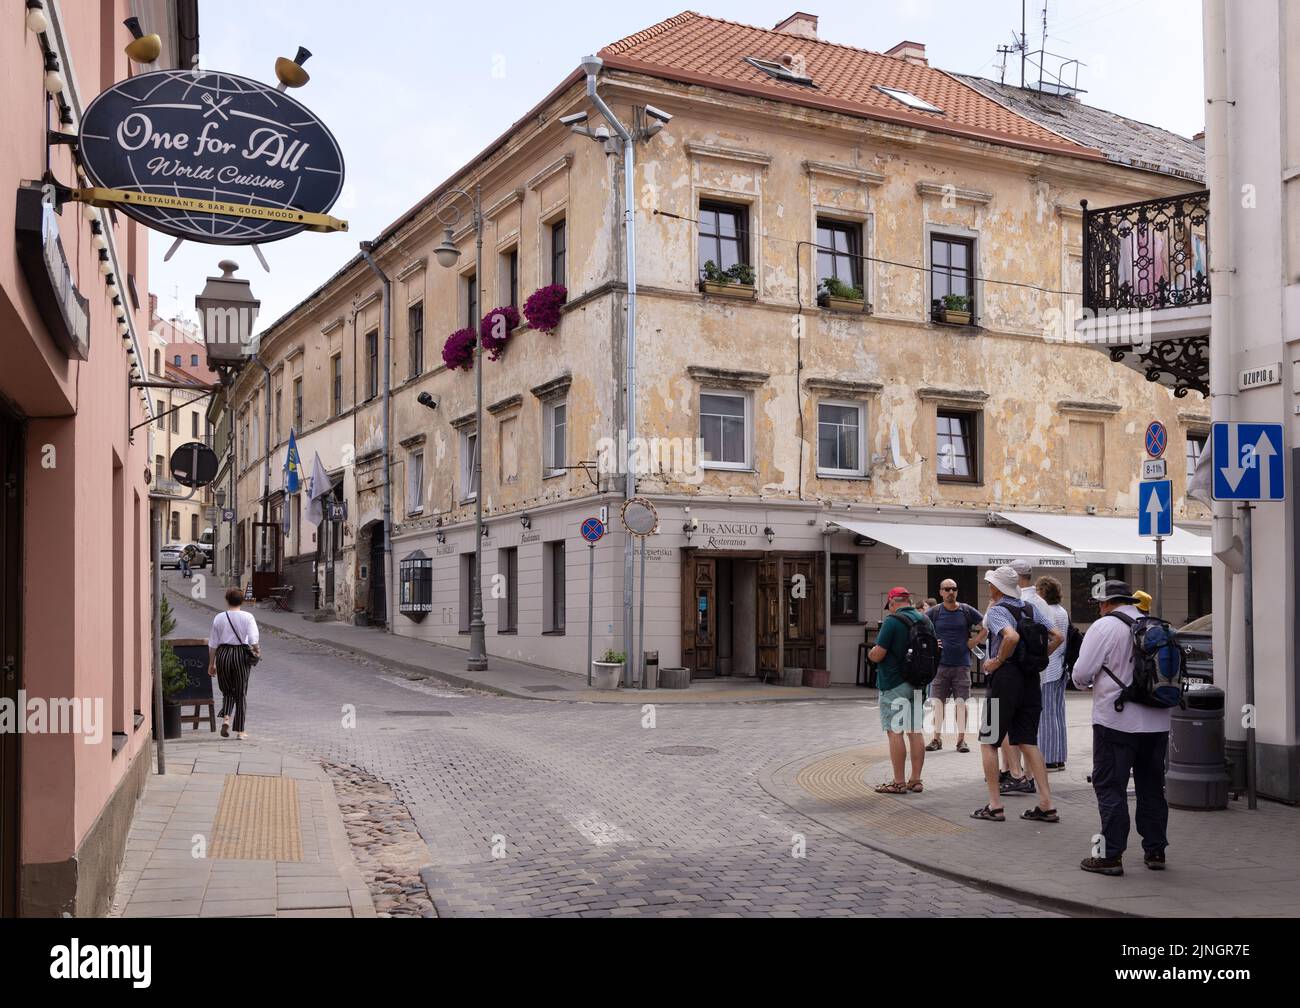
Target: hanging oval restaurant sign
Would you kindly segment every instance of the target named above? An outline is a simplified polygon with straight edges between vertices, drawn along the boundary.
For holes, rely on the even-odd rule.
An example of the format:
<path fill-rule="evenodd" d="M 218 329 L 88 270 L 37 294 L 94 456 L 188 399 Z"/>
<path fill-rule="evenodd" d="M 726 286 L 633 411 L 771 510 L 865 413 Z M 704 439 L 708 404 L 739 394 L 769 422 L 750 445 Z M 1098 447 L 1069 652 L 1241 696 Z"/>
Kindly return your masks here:
<path fill-rule="evenodd" d="M 82 117 L 79 142 L 82 163 L 95 188 L 77 192 L 81 200 L 113 206 L 152 229 L 192 241 L 211 244 L 259 244 L 283 239 L 304 230 L 345 230 L 346 223 L 325 215 L 343 190 L 344 160 L 334 136 L 309 109 L 275 87 L 236 75 L 206 71 L 163 70 L 120 81 L 94 99 Z"/>

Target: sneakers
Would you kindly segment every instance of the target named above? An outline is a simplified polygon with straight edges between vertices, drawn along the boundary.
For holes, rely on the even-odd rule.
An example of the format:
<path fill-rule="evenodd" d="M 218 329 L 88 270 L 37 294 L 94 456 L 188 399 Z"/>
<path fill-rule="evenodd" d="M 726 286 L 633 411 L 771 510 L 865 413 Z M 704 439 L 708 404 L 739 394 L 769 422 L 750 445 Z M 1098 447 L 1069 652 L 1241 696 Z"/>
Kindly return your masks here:
<path fill-rule="evenodd" d="M 1050 772 L 1059 772 L 1065 769 L 1065 762 L 1060 762 L 1058 763 L 1046 763 L 1046 769 Z"/>
<path fill-rule="evenodd" d="M 1164 870 L 1166 866 L 1166 858 L 1163 851 L 1158 853 L 1148 853 L 1144 855 L 1144 862 L 1147 868 L 1153 870 Z"/>
<path fill-rule="evenodd" d="M 941 750 L 943 746 L 941 738 L 937 736 L 925 747 L 925 751 L 932 752 Z"/>
<path fill-rule="evenodd" d="M 1108 859 L 1091 857 L 1083 860 L 1080 864 L 1081 869 L 1088 872 L 1110 876 L 1120 876 L 1124 874 L 1121 858 Z"/>
<path fill-rule="evenodd" d="M 1036 795 L 1036 786 L 1033 778 L 1028 776 L 1018 779 L 1009 776 L 1005 782 L 1000 780 L 999 791 L 1001 795 Z"/>

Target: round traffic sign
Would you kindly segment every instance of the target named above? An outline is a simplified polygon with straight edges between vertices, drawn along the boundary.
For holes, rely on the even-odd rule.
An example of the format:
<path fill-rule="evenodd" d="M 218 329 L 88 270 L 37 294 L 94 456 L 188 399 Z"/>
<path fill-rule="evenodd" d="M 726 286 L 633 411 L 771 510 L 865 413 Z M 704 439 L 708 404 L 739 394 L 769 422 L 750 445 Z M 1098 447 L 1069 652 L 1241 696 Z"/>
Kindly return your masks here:
<path fill-rule="evenodd" d="M 590 517 L 583 522 L 581 528 L 581 533 L 584 539 L 593 544 L 603 537 L 605 533 L 605 526 L 598 518 Z"/>
<path fill-rule="evenodd" d="M 651 501 L 642 497 L 634 497 L 626 500 L 622 507 L 621 517 L 624 525 L 631 534 L 640 537 L 651 535 L 657 529 L 658 521 L 657 513 Z"/>
<path fill-rule="evenodd" d="M 1149 457 L 1154 458 L 1162 457 L 1167 446 L 1168 440 L 1167 430 L 1160 421 L 1152 421 L 1145 430 L 1145 450 Z"/>
<path fill-rule="evenodd" d="M 218 460 L 214 451 L 201 442 L 191 442 L 178 447 L 172 454 L 170 460 L 171 473 L 176 482 L 184 486 L 193 488 L 207 486 L 215 478 L 218 467 Z"/>

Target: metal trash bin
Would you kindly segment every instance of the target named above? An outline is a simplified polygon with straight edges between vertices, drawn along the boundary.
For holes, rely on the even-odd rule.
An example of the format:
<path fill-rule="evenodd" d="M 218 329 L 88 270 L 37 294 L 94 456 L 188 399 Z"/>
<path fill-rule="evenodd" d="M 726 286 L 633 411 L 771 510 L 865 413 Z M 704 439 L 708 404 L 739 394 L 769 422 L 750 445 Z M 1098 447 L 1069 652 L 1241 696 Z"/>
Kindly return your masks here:
<path fill-rule="evenodd" d="M 644 652 L 644 665 L 642 689 L 653 690 L 658 688 L 658 673 L 659 659 L 658 650 Z"/>
<path fill-rule="evenodd" d="M 1225 759 L 1224 691 L 1212 686 L 1184 692 L 1186 708 L 1173 708 L 1171 720 L 1166 785 L 1166 796 L 1170 806 L 1190 810 L 1223 810 L 1228 806 L 1229 780 Z"/>

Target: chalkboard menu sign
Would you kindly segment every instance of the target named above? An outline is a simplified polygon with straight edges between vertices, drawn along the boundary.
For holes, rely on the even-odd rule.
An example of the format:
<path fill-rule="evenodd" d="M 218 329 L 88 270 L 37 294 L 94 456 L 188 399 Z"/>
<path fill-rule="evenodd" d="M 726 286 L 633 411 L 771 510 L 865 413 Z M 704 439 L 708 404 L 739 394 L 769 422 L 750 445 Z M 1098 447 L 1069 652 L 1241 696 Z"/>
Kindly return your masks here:
<path fill-rule="evenodd" d="M 167 698 L 169 702 L 189 703 L 198 700 L 213 699 L 213 679 L 208 675 L 209 653 L 206 640 L 198 639 L 167 639 L 179 658 L 187 676 L 187 684 L 184 690 Z"/>

